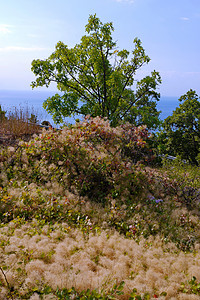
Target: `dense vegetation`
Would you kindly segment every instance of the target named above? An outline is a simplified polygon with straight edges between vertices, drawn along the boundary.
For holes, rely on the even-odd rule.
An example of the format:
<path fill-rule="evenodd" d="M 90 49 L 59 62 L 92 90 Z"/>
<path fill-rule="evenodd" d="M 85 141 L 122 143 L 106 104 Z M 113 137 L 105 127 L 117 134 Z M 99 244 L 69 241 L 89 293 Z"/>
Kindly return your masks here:
<path fill-rule="evenodd" d="M 115 126 L 128 122 L 137 126 L 145 125 L 151 131 L 157 129 L 158 135 L 155 139 L 157 151 L 161 154 L 169 154 L 175 156 L 179 156 L 193 164 L 199 165 L 200 141 L 200 104 L 198 95 L 195 91 L 190 90 L 179 98 L 180 104 L 176 111 L 163 122 L 159 118 L 160 112 L 156 109 L 157 101 L 159 101 L 160 95 L 156 90 L 161 82 L 160 76 L 158 72 L 154 71 L 149 75 L 139 80 L 136 76 L 138 71 L 145 65 L 149 63 L 150 59 L 146 54 L 141 42 L 137 37 L 134 41 L 134 48 L 132 52 L 125 50 L 118 50 L 117 43 L 113 41 L 112 33 L 114 30 L 112 22 L 103 24 L 96 15 L 89 15 L 88 23 L 85 27 L 86 34 L 81 39 L 80 43 L 70 48 L 62 42 L 58 42 L 54 51 L 47 59 L 43 60 L 37 59 L 32 61 L 32 70 L 37 79 L 31 83 L 33 88 L 43 86 L 47 87 L 52 83 L 56 84 L 57 88 L 60 93 L 49 98 L 44 102 L 43 106 L 52 116 L 55 122 L 59 123 L 62 122 L 64 117 L 78 115 L 80 118 L 89 115 L 93 117 L 99 116 L 103 118 L 107 118 L 110 122 L 111 126 Z"/>
<path fill-rule="evenodd" d="M 159 145 L 162 153 L 169 153 L 175 156 L 179 155 L 184 161 L 184 159 L 195 165 L 199 165 L 200 157 L 200 103 L 199 98 L 196 92 L 190 89 L 187 93 L 179 98 L 180 104 L 173 113 L 173 114 L 165 119 L 163 123 L 163 130 L 159 134 Z"/>
<path fill-rule="evenodd" d="M 86 117 L 72 125 L 64 125 L 59 131 L 52 128 L 42 130 L 37 125 L 37 117 L 33 114 L 19 117 L 14 113 L 9 115 L 0 108 L 0 208 L 0 299 L 105 299 L 200 299 L 200 178 L 199 162 L 200 142 L 199 132 L 200 112 L 200 104 L 196 92 L 191 90 L 180 98 L 180 106 L 163 123 L 159 119 L 159 113 L 156 108 L 156 101 L 160 99 L 155 87 L 161 82 L 158 73 L 154 71 L 151 75 L 137 82 L 135 75 L 136 71 L 149 61 L 139 39 L 135 39 L 135 48 L 129 61 L 130 53 L 126 50 L 118 51 L 111 35 L 113 28 L 112 23 L 102 24 L 96 15 L 90 17 L 86 29 L 87 35 L 82 37 L 81 43 L 70 49 L 59 41 L 54 52 L 47 60 L 33 60 L 32 69 L 37 78 L 32 87 L 47 85 L 54 81 L 62 93 L 46 100 L 45 107 L 58 123 L 63 117 L 79 113 Z M 164 154 L 178 156 L 172 162 L 164 158 Z M 149 129 L 155 129 L 162 123 L 162 127 L 151 135 Z M 135 91 L 131 90 L 135 82 Z"/>
<path fill-rule="evenodd" d="M 164 299 L 198 299 L 200 293 L 199 260 L 200 231 L 199 206 L 200 173 L 199 168 L 178 162 L 171 164 L 167 163 L 160 167 L 152 166 L 156 161 L 150 146 L 151 137 L 145 127 L 135 127 L 128 123 L 113 128 L 108 121 L 98 117 L 94 118 L 87 117 L 83 122 L 78 122 L 74 125 L 66 126 L 61 130 L 44 130 L 41 134 L 34 137 L 28 142 L 20 141 L 17 147 L 2 147 L 0 155 L 1 166 L 0 177 L 0 213 L 1 217 L 0 240 L 1 245 L 0 282 L 2 299 L 148 299 L 157 298 Z"/>

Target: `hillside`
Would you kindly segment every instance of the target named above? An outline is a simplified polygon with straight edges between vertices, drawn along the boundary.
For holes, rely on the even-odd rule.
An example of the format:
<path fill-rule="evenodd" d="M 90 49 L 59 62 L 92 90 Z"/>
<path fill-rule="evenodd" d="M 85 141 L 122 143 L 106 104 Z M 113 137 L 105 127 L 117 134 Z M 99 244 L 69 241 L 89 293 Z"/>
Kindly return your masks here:
<path fill-rule="evenodd" d="M 114 128 L 110 127 L 109 122 L 98 117 L 93 119 L 86 118 L 83 122 L 70 126 L 65 126 L 61 131 L 44 130 L 27 141 L 21 140 L 17 145 L 0 147 L 0 215 L 1 219 L 0 238 L 1 251 L 0 274 L 0 299 L 155 299 L 199 299 L 200 295 L 200 201 L 200 172 L 198 168 L 178 163 L 161 167 L 153 166 L 154 156 L 149 144 L 150 136 L 145 127 L 134 127 L 128 123 Z"/>

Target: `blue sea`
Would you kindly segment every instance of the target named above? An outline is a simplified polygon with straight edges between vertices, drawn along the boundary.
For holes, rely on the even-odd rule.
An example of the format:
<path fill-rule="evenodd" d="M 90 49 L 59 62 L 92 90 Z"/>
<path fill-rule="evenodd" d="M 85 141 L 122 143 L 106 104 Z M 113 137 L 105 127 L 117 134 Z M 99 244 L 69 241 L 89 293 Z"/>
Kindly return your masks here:
<path fill-rule="evenodd" d="M 40 123 L 45 120 L 50 122 L 54 127 L 60 127 L 57 125 L 55 125 L 50 114 L 49 115 L 43 107 L 43 102 L 49 97 L 53 96 L 56 92 L 50 91 L 45 91 L 31 90 L 27 91 L 11 90 L 0 90 L 0 104 L 3 110 L 8 112 L 12 112 L 15 108 L 24 110 L 36 115 Z M 70 123 L 74 123 L 76 121 L 72 118 L 66 118 L 65 121 Z"/>
<path fill-rule="evenodd" d="M 47 120 L 54 126 L 55 126 L 51 117 L 42 107 L 44 100 L 45 100 L 55 94 L 56 92 L 45 90 L 47 91 L 31 90 L 27 91 L 11 90 L 0 90 L 0 104 L 3 110 L 7 111 L 11 111 L 15 108 L 24 108 L 29 110 L 30 112 L 35 114 L 40 122 Z M 175 110 L 179 105 L 178 97 L 167 97 L 161 96 L 161 98 L 157 105 L 157 109 L 161 112 L 160 117 L 163 121 L 167 117 L 172 114 L 173 110 Z M 75 122 L 74 118 L 66 118 L 65 121 L 71 123 Z"/>

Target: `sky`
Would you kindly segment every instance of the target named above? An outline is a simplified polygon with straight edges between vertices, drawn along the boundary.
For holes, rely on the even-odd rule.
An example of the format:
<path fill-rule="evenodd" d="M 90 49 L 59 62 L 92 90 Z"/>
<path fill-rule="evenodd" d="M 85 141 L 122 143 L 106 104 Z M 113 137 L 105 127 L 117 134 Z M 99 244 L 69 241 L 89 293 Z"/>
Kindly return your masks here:
<path fill-rule="evenodd" d="M 54 50 L 57 42 L 62 41 L 70 47 L 74 47 L 85 33 L 85 25 L 87 24 L 89 15 L 94 14 L 104 23 L 113 22 L 114 29 L 113 38 L 116 42 L 119 49 L 133 50 L 133 41 L 136 36 L 141 40 L 146 53 L 151 59 L 150 63 L 140 69 L 137 75 L 140 78 L 150 74 L 154 69 L 160 73 L 163 83 L 157 88 L 162 96 L 180 97 L 190 89 L 195 90 L 200 97 L 200 0 L 84 0 L 10 0 L 4 1 L 0 0 L 0 90 L 31 90 L 30 84 L 36 78 L 31 70 L 31 62 L 35 59 L 46 59 Z M 50 86 L 49 90 L 56 90 L 55 86 Z"/>

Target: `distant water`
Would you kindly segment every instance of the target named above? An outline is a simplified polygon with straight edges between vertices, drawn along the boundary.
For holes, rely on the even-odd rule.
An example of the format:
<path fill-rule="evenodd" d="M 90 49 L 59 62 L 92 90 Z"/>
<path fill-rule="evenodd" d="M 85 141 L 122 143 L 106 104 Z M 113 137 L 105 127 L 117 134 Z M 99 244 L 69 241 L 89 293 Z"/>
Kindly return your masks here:
<path fill-rule="evenodd" d="M 55 94 L 55 92 L 49 91 L 40 91 L 36 90 L 24 91 L 18 91 L 0 90 L 0 104 L 4 110 L 9 111 L 13 111 L 14 107 L 19 108 L 27 108 L 38 117 L 39 121 L 47 120 L 53 125 L 54 125 L 53 121 L 50 115 L 44 110 L 42 106 L 44 101 L 49 97 Z M 160 116 L 163 121 L 167 117 L 172 114 L 173 110 L 180 105 L 179 104 L 178 97 L 161 97 L 161 98 L 157 105 L 157 109 L 161 112 Z M 70 123 L 74 123 L 74 118 L 66 118 L 66 121 Z"/>
<path fill-rule="evenodd" d="M 32 90 L 28 91 L 0 90 L 0 104 L 2 107 L 2 109 L 9 112 L 14 110 L 15 108 L 19 109 L 21 108 L 26 110 L 28 107 L 28 111 L 30 111 L 30 115 L 32 113 L 36 115 L 40 123 L 45 120 L 49 121 L 54 127 L 59 127 L 54 124 L 54 123 L 50 114 L 48 114 L 44 108 L 42 106 L 44 101 L 49 97 L 53 96 L 56 92 L 50 91 L 44 91 Z M 73 118 L 67 118 L 64 120 L 70 123 L 74 123 L 75 122 Z"/>
<path fill-rule="evenodd" d="M 178 101 L 179 97 L 171 97 L 161 96 L 160 100 L 157 105 L 157 110 L 162 112 L 161 113 L 160 116 L 161 120 L 163 120 L 169 116 L 172 115 L 173 111 L 179 106 L 180 102 Z"/>

